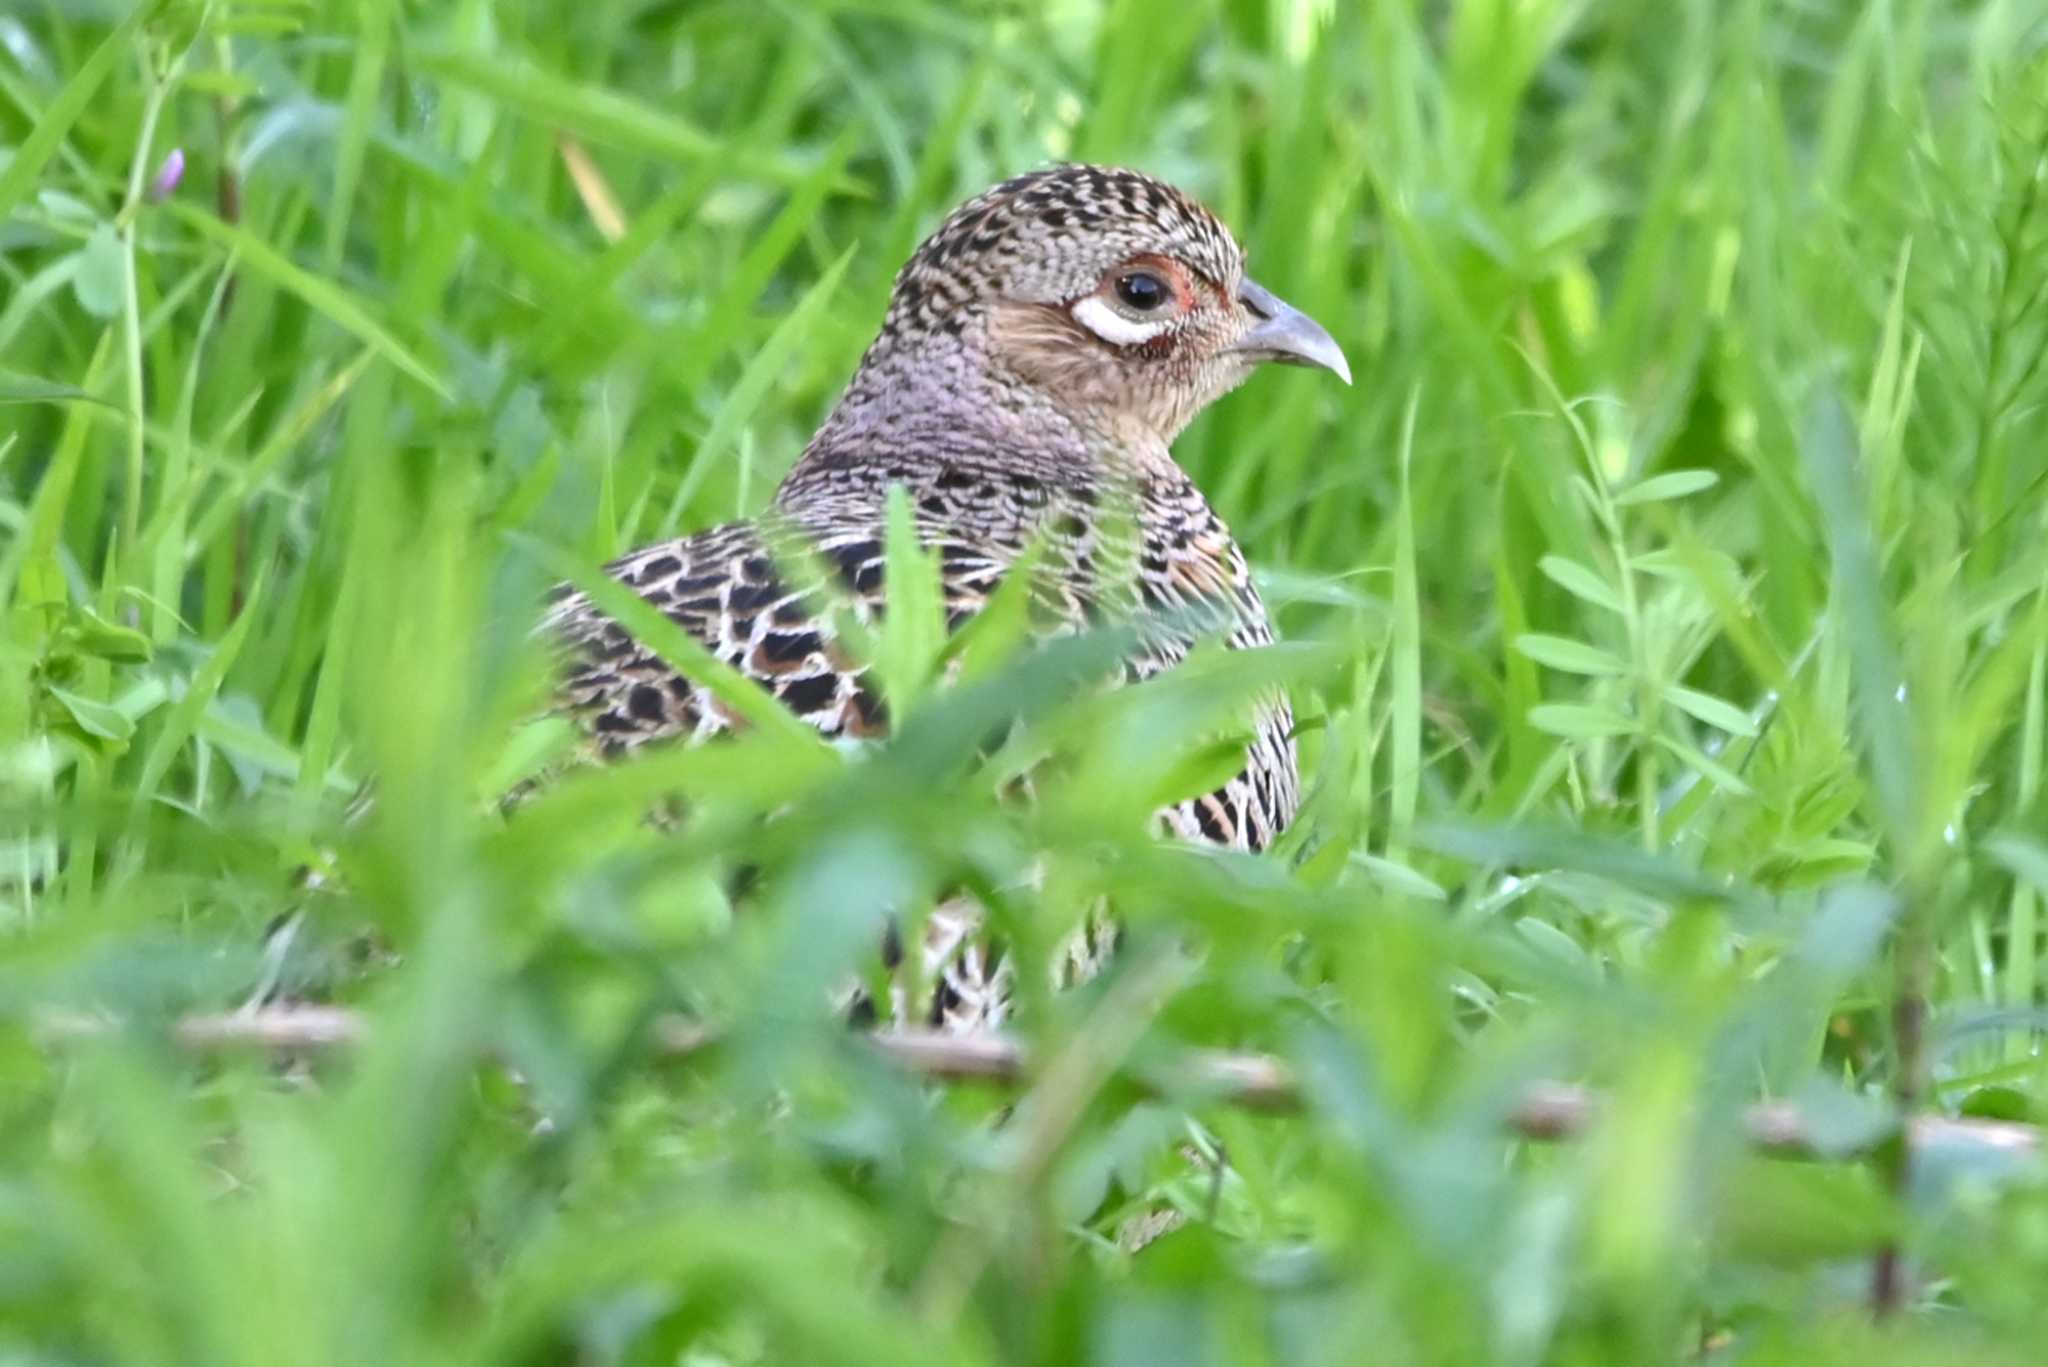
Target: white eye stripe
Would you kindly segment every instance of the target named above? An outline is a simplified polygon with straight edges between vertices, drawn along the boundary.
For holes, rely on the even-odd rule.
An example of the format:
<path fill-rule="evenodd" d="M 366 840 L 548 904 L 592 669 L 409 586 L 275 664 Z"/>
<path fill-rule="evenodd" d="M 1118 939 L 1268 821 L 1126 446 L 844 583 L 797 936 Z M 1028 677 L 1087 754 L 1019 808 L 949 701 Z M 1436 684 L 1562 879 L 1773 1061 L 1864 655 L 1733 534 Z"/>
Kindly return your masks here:
<path fill-rule="evenodd" d="M 1091 295 L 1073 306 L 1071 313 L 1075 319 L 1105 341 L 1122 346 L 1141 344 L 1160 334 L 1166 328 L 1166 320 L 1143 322 L 1127 319 L 1116 312 L 1101 297 Z"/>

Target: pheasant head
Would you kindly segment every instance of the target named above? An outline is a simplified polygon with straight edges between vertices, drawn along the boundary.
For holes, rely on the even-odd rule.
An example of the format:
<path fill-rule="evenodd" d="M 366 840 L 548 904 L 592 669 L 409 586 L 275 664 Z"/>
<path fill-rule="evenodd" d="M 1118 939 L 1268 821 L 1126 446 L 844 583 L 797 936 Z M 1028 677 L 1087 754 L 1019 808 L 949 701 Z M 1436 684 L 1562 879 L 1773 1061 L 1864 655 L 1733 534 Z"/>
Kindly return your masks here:
<path fill-rule="evenodd" d="M 898 429 L 908 422 L 934 437 L 940 428 L 1025 448 L 1052 440 L 1164 447 L 1199 411 L 1267 361 L 1315 365 L 1351 380 L 1345 356 L 1323 327 L 1246 276 L 1242 250 L 1218 218 L 1175 187 L 1134 171 L 1076 164 L 1027 173 L 996 186 L 961 206 L 920 246 L 898 275 L 882 329 L 823 437 L 875 424 Z"/>

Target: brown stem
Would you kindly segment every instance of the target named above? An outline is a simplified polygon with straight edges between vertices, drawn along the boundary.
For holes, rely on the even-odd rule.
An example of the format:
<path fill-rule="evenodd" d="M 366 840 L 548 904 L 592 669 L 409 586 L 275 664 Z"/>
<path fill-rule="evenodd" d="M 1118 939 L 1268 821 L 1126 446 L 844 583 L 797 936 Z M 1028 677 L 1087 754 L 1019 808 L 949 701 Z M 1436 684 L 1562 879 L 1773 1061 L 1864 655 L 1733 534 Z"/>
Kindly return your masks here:
<path fill-rule="evenodd" d="M 201 1053 L 240 1049 L 316 1052 L 354 1047 L 366 1040 L 370 1025 L 352 1009 L 299 1006 L 188 1016 L 175 1023 L 171 1035 L 182 1047 Z M 1298 1111 L 1304 1100 L 1286 1063 L 1267 1055 L 1194 1049 L 1159 1067 L 1128 1066 L 1128 1080 L 1151 1092 L 1182 1097 L 1201 1096 L 1229 1106 L 1271 1113 Z M 993 1034 L 956 1035 L 910 1029 L 873 1034 L 867 1042 L 904 1069 L 935 1080 L 1014 1086 L 1031 1074 L 1026 1046 L 1011 1037 Z M 1577 1084 L 1542 1080 L 1526 1085 L 1506 1114 L 1505 1128 L 1522 1139 L 1565 1142 L 1583 1135 L 1600 1113 L 1599 1094 Z M 1742 1127 L 1749 1144 L 1763 1154 L 1792 1158 L 1866 1158 L 1882 1154 L 1898 1135 L 1852 1151 L 1818 1142 L 1797 1106 L 1775 1101 L 1752 1104 L 1743 1112 Z M 1933 1144 L 1974 1145 L 2028 1158 L 2044 1151 L 2040 1130 L 2020 1123 L 1917 1114 L 1906 1121 L 1903 1149 Z M 658 1054 L 671 1058 L 694 1056 L 716 1047 L 721 1036 L 714 1028 L 678 1016 L 657 1019 L 652 1038 Z M 74 1045 L 119 1034 L 123 1023 L 103 1015 L 50 1015 L 39 1021 L 38 1034 L 49 1045 Z"/>
<path fill-rule="evenodd" d="M 1926 1094 L 1925 1030 L 1932 947 L 1913 912 L 1922 902 L 1910 895 L 1895 952 L 1895 981 L 1891 1015 L 1895 1060 L 1891 1089 L 1895 1113 L 1910 1133 Z M 1873 1314 L 1885 1319 L 1904 1307 L 1908 1278 L 1902 1253 L 1895 1240 L 1881 1248 L 1873 1263 L 1871 1295 Z M 1912 1145 L 1901 1138 L 1882 1146 L 1878 1156 L 1884 1179 L 1896 1202 L 1903 1204 L 1912 1178 Z"/>

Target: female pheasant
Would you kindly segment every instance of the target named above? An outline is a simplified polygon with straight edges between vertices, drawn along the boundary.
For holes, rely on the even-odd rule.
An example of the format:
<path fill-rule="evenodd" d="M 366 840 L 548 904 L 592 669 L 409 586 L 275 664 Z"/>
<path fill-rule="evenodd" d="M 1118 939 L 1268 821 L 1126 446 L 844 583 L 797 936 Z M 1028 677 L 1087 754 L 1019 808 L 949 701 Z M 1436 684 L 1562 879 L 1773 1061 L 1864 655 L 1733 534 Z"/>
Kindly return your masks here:
<path fill-rule="evenodd" d="M 887 725 L 876 691 L 836 643 L 816 594 L 782 582 L 770 546 L 793 534 L 809 544 L 870 612 L 882 607 L 884 509 L 892 485 L 907 491 L 921 541 L 938 556 L 949 627 L 971 617 L 1026 548 L 1038 543 L 1056 618 L 1069 628 L 1113 614 L 1141 619 L 1143 645 L 1125 667 L 1129 678 L 1144 678 L 1178 663 L 1205 632 L 1243 648 L 1272 641 L 1267 615 L 1232 534 L 1169 454 L 1170 443 L 1197 413 L 1268 360 L 1322 366 L 1350 382 L 1345 356 L 1322 327 L 1245 276 L 1243 251 L 1216 217 L 1178 189 L 1131 170 L 1068 164 L 1009 179 L 962 205 L 918 248 L 898 275 L 882 327 L 840 400 L 759 518 L 640 549 L 608 567 L 614 575 L 828 736 L 873 736 Z M 735 721 L 712 692 L 677 674 L 578 592 L 556 603 L 544 623 L 570 652 L 561 700 L 608 756 L 660 738 L 710 736 Z M 1252 852 L 1266 847 L 1294 815 L 1300 790 L 1288 706 L 1276 699 L 1257 715 L 1244 771 L 1216 791 L 1162 812 L 1165 825 L 1180 836 Z M 967 1027 L 1001 1020 L 1004 994 L 965 917 L 935 917 L 927 950 L 937 988 L 925 1014 L 934 1024 Z M 1109 543 L 1135 533 L 1135 565 Z"/>

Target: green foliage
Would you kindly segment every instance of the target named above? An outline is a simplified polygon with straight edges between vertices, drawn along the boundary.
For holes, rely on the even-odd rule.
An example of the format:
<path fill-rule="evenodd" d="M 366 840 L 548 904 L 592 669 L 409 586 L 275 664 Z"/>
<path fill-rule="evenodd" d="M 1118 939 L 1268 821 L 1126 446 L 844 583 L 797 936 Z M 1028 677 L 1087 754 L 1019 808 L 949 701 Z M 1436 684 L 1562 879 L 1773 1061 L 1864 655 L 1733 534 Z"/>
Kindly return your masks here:
<path fill-rule="evenodd" d="M 1655 1362 L 1739 1351 L 1756 1363 L 2034 1361 L 2048 1238 L 2040 1175 L 1964 1144 L 1840 1165 L 1765 1163 L 1742 1152 L 1741 1105 L 1787 1098 L 1828 1148 L 1867 1144 L 1900 1094 L 1938 1110 L 2037 1119 L 2048 696 L 2048 24 L 2030 3 L 1789 4 L 1766 0 L 1116 0 L 542 5 L 57 0 L 0 14 L 0 1292 L 0 1356 L 25 1362 Z M 1290 641 L 1102 696 L 1115 638 L 1027 650 L 1023 593 L 947 643 L 923 552 L 896 527 L 890 611 L 869 643 L 901 725 L 887 745 L 835 753 L 739 679 L 713 680 L 755 727 L 732 743 L 563 774 L 505 813 L 494 798 L 560 756 L 531 629 L 544 589 L 642 541 L 757 511 L 861 354 L 903 255 L 948 206 L 1003 174 L 1067 155 L 1136 163 L 1194 188 L 1239 230 L 1263 282 L 1329 325 L 1361 382 L 1268 373 L 1199 421 L 1176 450 L 1244 540 Z M 829 997 L 872 966 L 881 926 L 971 889 L 1017 953 L 1032 1068 L 1018 1097 L 905 1077 L 833 1020 Z M 1259 861 L 1156 845 L 1146 814 L 1232 765 L 1235 709 L 1276 686 L 1295 696 L 1310 794 L 1283 852 Z M 194 1057 L 162 1042 L 174 1016 L 231 1007 L 264 978 L 362 1010 L 368 1039 L 347 1058 Z M 1302 1078 L 1300 1115 L 1233 1110 L 1172 1064 L 1187 1047 L 1271 1050 Z M 1534 1147 L 1503 1123 L 1536 1078 L 1583 1080 L 1606 1098 L 1583 1143 Z M 1107 898 L 1128 927 L 1107 979 L 1056 995 L 1046 965 L 1066 924 Z M 1904 1253 L 1906 1313 L 1866 1320 L 1878 1247 Z M 713 1022 L 715 1046 L 670 1058 L 658 1021 Z M 705 678 L 701 649 L 647 621 L 650 643 Z M 1186 1223 L 1133 1257 L 1119 1239 L 1170 1210 Z M 298 909 L 290 953 L 264 964 L 263 928 Z M 81 1014 L 134 1027 L 52 1043 Z"/>

